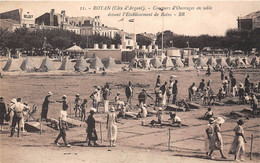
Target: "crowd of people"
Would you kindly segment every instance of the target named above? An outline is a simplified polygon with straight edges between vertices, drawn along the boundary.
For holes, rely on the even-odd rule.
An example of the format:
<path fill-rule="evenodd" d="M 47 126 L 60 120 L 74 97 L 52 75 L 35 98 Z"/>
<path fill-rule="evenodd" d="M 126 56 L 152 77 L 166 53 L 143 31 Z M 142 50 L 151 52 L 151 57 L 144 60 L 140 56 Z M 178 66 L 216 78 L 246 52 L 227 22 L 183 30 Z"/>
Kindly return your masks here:
<path fill-rule="evenodd" d="M 74 113 L 75 117 L 79 117 L 81 121 L 86 122 L 88 127 L 86 128 L 87 136 L 88 146 L 98 146 L 97 142 L 98 138 L 95 126 L 96 121 L 94 115 L 96 113 L 100 113 L 100 107 L 103 104 L 104 111 L 107 115 L 107 121 L 106 126 L 108 135 L 107 136 L 110 146 L 116 146 L 117 132 L 117 124 L 118 118 L 127 116 L 139 118 L 145 118 L 149 113 L 147 105 L 147 97 L 154 101 L 155 107 L 159 107 L 155 114 L 159 121 L 153 121 L 153 123 L 163 124 L 163 107 L 170 105 L 179 105 L 181 104 L 187 107 L 186 111 L 190 111 L 186 102 L 193 102 L 202 99 L 203 105 L 211 105 L 218 100 L 220 102 L 224 97 L 238 96 L 240 104 L 244 104 L 248 103 L 252 104 L 253 113 L 254 117 L 257 113 L 257 109 L 258 101 L 254 92 L 260 91 L 260 84 L 255 85 L 251 82 L 248 74 L 244 84 L 239 83 L 237 89 L 237 82 L 234 74 L 232 70 L 229 70 L 229 77 L 225 75 L 224 69 L 220 69 L 222 84 L 217 94 L 215 94 L 212 88 L 212 79 L 206 82 L 203 78 L 197 88 L 194 82 L 188 89 L 188 99 L 178 101 L 178 80 L 175 80 L 176 76 L 171 75 L 169 81 L 161 82 L 161 76 L 158 74 L 154 88 L 155 98 L 144 89 L 137 95 L 139 112 L 137 113 L 131 111 L 132 102 L 134 93 L 134 86 L 130 80 L 125 87 L 126 102 L 122 100 L 120 92 L 117 92 L 112 107 L 109 96 L 111 96 L 111 88 L 108 82 L 103 87 L 99 86 L 96 86 L 94 91 L 89 97 L 92 101 L 91 108 L 86 119 L 88 99 L 82 99 L 79 94 L 75 94 L 74 107 Z M 21 98 L 13 99 L 7 108 L 4 102 L 3 97 L 0 97 L 0 123 L 2 127 L 4 119 L 10 122 L 11 131 L 11 135 L 13 138 L 17 123 L 18 138 L 20 135 L 20 131 L 24 130 L 25 115 L 30 114 L 30 108 L 27 102 L 23 103 Z M 219 117 L 214 119 L 213 109 L 209 108 L 204 117 L 210 121 L 205 131 L 206 135 L 205 141 L 207 156 L 212 158 L 212 154 L 214 150 L 219 150 L 221 154 L 222 158 L 226 158 L 223 153 L 223 143 L 221 135 L 221 125 L 225 122 L 223 118 Z M 48 92 L 42 105 L 41 116 L 40 121 L 48 121 L 48 115 L 49 105 L 54 102 L 61 103 L 62 105 L 59 118 L 59 134 L 55 140 L 54 143 L 59 146 L 58 140 L 62 138 L 66 147 L 71 147 L 66 138 L 67 118 L 68 116 L 67 111 L 69 107 L 67 96 L 63 95 L 61 99 L 55 101 L 51 100 L 52 92 Z M 234 129 L 235 133 L 235 138 L 229 153 L 235 153 L 235 159 L 240 158 L 244 151 L 244 143 L 246 143 L 242 126 L 244 122 L 239 119 L 238 126 Z M 172 124 L 177 124 L 178 126 L 182 126 L 181 118 L 173 112 L 170 112 L 170 120 Z M 209 77 L 211 74 L 210 70 L 206 70 Z M 115 113 L 119 110 L 119 114 Z"/>

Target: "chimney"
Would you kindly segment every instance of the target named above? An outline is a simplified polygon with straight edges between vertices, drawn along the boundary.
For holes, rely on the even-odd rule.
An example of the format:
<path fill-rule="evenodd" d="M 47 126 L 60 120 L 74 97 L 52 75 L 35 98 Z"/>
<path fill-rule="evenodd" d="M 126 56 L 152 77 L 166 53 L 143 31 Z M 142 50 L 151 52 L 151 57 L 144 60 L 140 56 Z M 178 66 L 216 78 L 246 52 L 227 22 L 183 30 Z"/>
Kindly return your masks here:
<path fill-rule="evenodd" d="M 50 26 L 54 26 L 54 15 L 55 9 L 51 9 L 50 14 Z"/>

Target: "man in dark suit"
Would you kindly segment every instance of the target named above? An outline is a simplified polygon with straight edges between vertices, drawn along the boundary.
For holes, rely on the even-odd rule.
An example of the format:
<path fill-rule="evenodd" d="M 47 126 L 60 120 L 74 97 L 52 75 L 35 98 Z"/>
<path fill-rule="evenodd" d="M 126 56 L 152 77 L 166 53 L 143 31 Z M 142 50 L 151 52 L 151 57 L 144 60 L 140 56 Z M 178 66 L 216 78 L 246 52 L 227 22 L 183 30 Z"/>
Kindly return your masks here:
<path fill-rule="evenodd" d="M 172 104 L 175 104 L 177 99 L 178 89 L 177 85 L 178 81 L 179 80 L 175 80 L 175 83 L 174 83 L 172 88 L 173 98 Z"/>
<path fill-rule="evenodd" d="M 133 96 L 133 89 L 131 81 L 129 81 L 128 85 L 125 89 L 125 94 L 127 98 L 127 102 L 131 105 L 131 100 Z"/>

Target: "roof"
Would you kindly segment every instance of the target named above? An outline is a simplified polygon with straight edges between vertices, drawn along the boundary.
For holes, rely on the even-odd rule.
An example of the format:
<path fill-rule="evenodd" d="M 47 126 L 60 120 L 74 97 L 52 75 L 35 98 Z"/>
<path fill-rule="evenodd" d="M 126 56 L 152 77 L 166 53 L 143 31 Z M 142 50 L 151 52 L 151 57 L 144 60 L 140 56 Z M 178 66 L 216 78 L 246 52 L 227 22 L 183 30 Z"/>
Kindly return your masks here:
<path fill-rule="evenodd" d="M 84 50 L 82 48 L 76 45 L 75 45 L 67 49 L 65 50 L 67 51 L 71 51 L 82 52 Z"/>
<path fill-rule="evenodd" d="M 259 11 L 253 12 L 245 16 L 241 17 L 238 18 L 240 19 L 253 19 L 251 18 L 260 16 L 260 9 Z"/>
<path fill-rule="evenodd" d="M 166 50 L 179 50 L 179 48 L 175 47 L 168 47 L 170 48 L 166 48 Z"/>

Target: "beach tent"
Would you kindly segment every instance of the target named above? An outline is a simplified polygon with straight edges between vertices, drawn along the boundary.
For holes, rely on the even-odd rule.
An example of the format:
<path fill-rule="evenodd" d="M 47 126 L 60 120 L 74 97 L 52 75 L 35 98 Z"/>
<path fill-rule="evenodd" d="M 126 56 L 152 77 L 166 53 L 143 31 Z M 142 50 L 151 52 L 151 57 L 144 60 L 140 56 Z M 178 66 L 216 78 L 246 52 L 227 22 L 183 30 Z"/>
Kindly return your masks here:
<path fill-rule="evenodd" d="M 162 64 L 158 57 L 156 57 L 150 60 L 150 66 L 151 64 L 154 68 L 158 68 L 162 66 Z"/>
<path fill-rule="evenodd" d="M 55 70 L 52 60 L 48 57 L 45 57 L 42 62 L 40 68 L 41 69 L 45 69 L 45 66 L 49 72 L 50 69 L 51 70 Z"/>
<path fill-rule="evenodd" d="M 247 57 L 244 57 L 242 60 L 244 61 L 245 65 L 250 65 L 250 63 Z"/>
<path fill-rule="evenodd" d="M 194 67 L 194 64 L 193 59 L 194 58 L 191 57 L 187 58 L 188 66 L 189 67 Z"/>
<path fill-rule="evenodd" d="M 85 71 L 87 69 L 88 65 L 86 61 L 87 60 L 85 60 L 82 58 L 81 58 L 77 60 L 75 65 L 74 66 L 75 70 L 80 71 Z"/>
<path fill-rule="evenodd" d="M 67 58 L 69 57 L 64 57 L 62 60 L 62 62 L 60 68 L 57 70 L 74 70 L 73 63 L 71 62 L 72 61 Z"/>
<path fill-rule="evenodd" d="M 113 69 L 117 67 L 117 66 L 114 59 L 110 56 L 104 63 L 105 68 L 108 69 Z"/>
<path fill-rule="evenodd" d="M 136 68 L 137 68 L 139 60 L 136 55 L 131 61 L 129 64 L 129 67 Z"/>
<path fill-rule="evenodd" d="M 91 69 L 95 69 L 99 70 L 99 68 L 103 68 L 104 66 L 101 60 L 101 59 L 96 56 L 96 57 L 92 59 L 90 66 Z"/>
<path fill-rule="evenodd" d="M 199 66 L 206 67 L 207 65 L 204 57 L 199 57 L 196 61 L 197 66 Z"/>
<path fill-rule="evenodd" d="M 226 58 L 224 57 L 220 57 L 222 58 L 219 58 L 215 61 L 217 61 L 217 65 L 224 66 L 222 67 L 227 67 L 228 65 L 226 61 Z"/>
<path fill-rule="evenodd" d="M 184 68 L 184 65 L 180 58 L 176 58 L 178 59 L 175 59 L 175 66 L 177 67 Z"/>
<path fill-rule="evenodd" d="M 241 57 L 240 59 L 239 55 L 235 60 L 236 64 L 236 66 L 245 66 L 245 64 L 242 59 Z"/>
<path fill-rule="evenodd" d="M 217 63 L 215 58 L 211 56 L 208 60 L 207 63 L 207 65 L 209 65 L 213 67 L 214 67 L 218 64 Z"/>
<path fill-rule="evenodd" d="M 162 63 L 163 67 L 174 67 L 174 65 L 170 57 L 169 58 L 168 56 L 164 58 Z"/>
<path fill-rule="evenodd" d="M 21 70 L 18 63 L 18 59 L 7 58 L 9 59 L 7 60 L 6 64 L 2 70 L 5 71 L 21 71 Z"/>
<path fill-rule="evenodd" d="M 234 65 L 235 59 L 233 57 L 230 56 L 226 58 L 226 62 L 230 67 L 233 63 Z"/>
<path fill-rule="evenodd" d="M 259 57 L 254 57 L 251 62 L 251 65 L 255 66 L 259 66 L 260 64 L 260 62 Z"/>
<path fill-rule="evenodd" d="M 20 67 L 22 69 L 20 70 L 26 71 L 27 70 L 31 70 L 35 68 L 36 67 L 33 62 L 31 58 L 27 57 L 25 58 L 27 59 L 24 59 Z"/>

